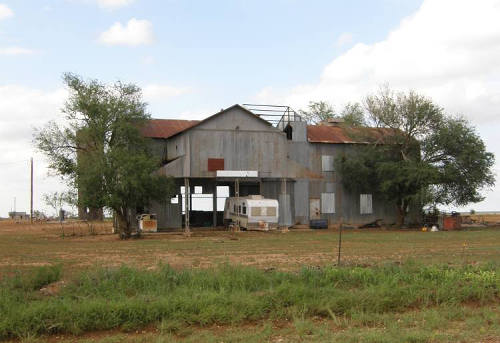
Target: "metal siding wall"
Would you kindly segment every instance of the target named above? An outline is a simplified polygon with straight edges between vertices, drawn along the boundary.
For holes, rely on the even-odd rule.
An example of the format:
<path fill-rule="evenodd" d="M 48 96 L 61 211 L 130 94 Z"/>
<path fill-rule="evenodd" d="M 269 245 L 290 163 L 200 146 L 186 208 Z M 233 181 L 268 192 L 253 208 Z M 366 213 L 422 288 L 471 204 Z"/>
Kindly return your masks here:
<path fill-rule="evenodd" d="M 280 194 L 279 197 L 279 225 L 284 225 L 291 226 L 292 224 L 292 210 L 290 200 L 290 194 Z M 285 211 L 285 207 L 286 209 L 286 214 Z"/>
<path fill-rule="evenodd" d="M 154 202 L 151 207 L 150 211 L 156 214 L 158 223 L 158 229 L 181 228 L 182 224 L 181 213 L 181 204 L 171 204 L 169 199 L 164 203 Z"/>
<path fill-rule="evenodd" d="M 291 122 L 290 124 L 292 128 L 292 141 L 299 142 L 307 142 L 307 123 L 305 122 Z"/>
<path fill-rule="evenodd" d="M 294 187 L 294 197 L 295 217 L 294 221 L 303 224 L 307 224 L 309 217 L 309 180 L 306 179 L 296 180 Z"/>

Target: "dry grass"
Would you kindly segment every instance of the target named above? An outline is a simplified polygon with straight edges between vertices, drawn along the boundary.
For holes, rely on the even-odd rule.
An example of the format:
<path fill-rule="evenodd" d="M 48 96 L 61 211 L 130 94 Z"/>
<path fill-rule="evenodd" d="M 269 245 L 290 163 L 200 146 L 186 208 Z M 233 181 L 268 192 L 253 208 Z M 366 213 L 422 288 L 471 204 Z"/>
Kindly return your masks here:
<path fill-rule="evenodd" d="M 493 224 L 499 224 L 500 222 L 500 214 L 473 214 L 475 215 L 470 215 L 471 220 L 476 223 Z"/>
<path fill-rule="evenodd" d="M 220 231 L 195 230 L 193 236 L 186 238 L 180 233 L 146 234 L 143 239 L 123 241 L 111 233 L 111 223 L 94 223 L 96 235 L 90 235 L 86 223 L 69 223 L 64 226 L 65 234 L 63 238 L 60 224 L 18 224 L 0 221 L 0 273 L 57 263 L 63 264 L 65 270 L 76 270 L 92 266 L 117 266 L 123 264 L 153 269 L 160 262 L 169 264 L 175 268 L 196 267 L 202 268 L 226 262 L 234 264 L 251 265 L 260 268 L 271 268 L 294 270 L 304 265 L 328 265 L 336 262 L 338 234 L 333 230 L 292 230 L 287 233 L 249 232 L 232 233 Z M 500 231 L 498 227 L 449 232 L 427 233 L 415 231 L 357 230 L 343 231 L 343 263 L 353 265 L 374 265 L 387 262 L 401 262 L 411 258 L 427 264 L 438 263 L 462 264 L 489 261 L 500 261 Z"/>

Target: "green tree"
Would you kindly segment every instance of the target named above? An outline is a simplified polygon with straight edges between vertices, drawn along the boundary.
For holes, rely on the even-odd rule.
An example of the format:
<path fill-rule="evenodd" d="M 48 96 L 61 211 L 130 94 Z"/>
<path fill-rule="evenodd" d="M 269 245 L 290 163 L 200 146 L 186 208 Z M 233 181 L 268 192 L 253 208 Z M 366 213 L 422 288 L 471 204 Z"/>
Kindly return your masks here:
<path fill-rule="evenodd" d="M 494 185 L 495 178 L 492 169 L 494 162 L 494 154 L 487 152 L 483 142 L 472 126 L 463 118 L 446 115 L 443 110 L 429 99 L 412 91 L 405 93 L 396 93 L 384 86 L 377 94 L 366 97 L 365 104 L 371 124 L 379 128 L 378 135 L 374 135 L 374 131 L 366 131 L 365 140 L 373 143 L 358 148 L 356 153 L 340 156 L 337 161 L 344 185 L 352 191 L 363 192 L 369 191 L 379 194 L 396 206 L 399 216 L 398 224 L 403 225 L 408 209 L 412 206 L 447 204 L 464 205 L 482 200 L 481 190 Z"/>
<path fill-rule="evenodd" d="M 361 104 L 357 102 L 352 103 L 347 103 L 341 113 L 340 116 L 344 121 L 347 126 L 356 127 L 360 127 L 367 126 L 364 110 Z"/>
<path fill-rule="evenodd" d="M 335 113 L 334 108 L 332 105 L 324 101 L 314 102 L 310 101 L 307 110 L 299 110 L 299 113 L 307 122 L 316 124 L 323 121 L 327 121 L 329 119 L 337 117 Z"/>
<path fill-rule="evenodd" d="M 304 119 L 310 123 L 315 124 L 333 119 L 339 119 L 343 120 L 345 126 L 365 126 L 366 124 L 364 116 L 364 111 L 362 107 L 359 103 L 347 103 L 340 114 L 336 113 L 333 105 L 325 101 L 320 101 L 318 102 L 310 102 L 307 110 L 300 110 L 299 113 Z"/>
<path fill-rule="evenodd" d="M 148 206 L 152 200 L 162 201 L 169 198 L 173 192 L 173 180 L 157 173 L 160 166 L 160 160 L 152 155 L 148 141 L 141 135 L 140 130 L 150 117 L 146 112 L 146 105 L 142 100 L 141 89 L 134 85 L 118 82 L 108 86 L 96 80 L 85 80 L 74 74 L 68 73 L 62 78 L 71 93 L 63 109 L 65 122 L 61 125 L 51 121 L 44 127 L 35 131 L 34 142 L 37 148 L 47 156 L 50 168 L 63 178 L 71 190 L 78 193 L 78 206 L 93 208 L 106 208 L 115 212 L 121 237 L 130 238 L 132 219 L 129 211 Z"/>

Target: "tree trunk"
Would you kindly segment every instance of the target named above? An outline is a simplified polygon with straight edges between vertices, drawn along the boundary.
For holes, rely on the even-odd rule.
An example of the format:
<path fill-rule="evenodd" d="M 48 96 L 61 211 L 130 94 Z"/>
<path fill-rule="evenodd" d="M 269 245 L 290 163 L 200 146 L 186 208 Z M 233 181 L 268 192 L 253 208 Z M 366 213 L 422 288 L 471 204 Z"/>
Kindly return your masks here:
<path fill-rule="evenodd" d="M 408 206 L 408 203 L 409 202 L 402 199 L 397 201 L 397 225 L 400 229 L 405 223 L 405 218 L 407 213 L 406 210 Z"/>
<path fill-rule="evenodd" d="M 130 224 L 128 218 L 129 217 L 120 210 L 122 209 L 115 211 L 117 219 L 118 233 L 119 231 L 120 238 L 125 239 L 127 239 L 131 237 L 131 229 Z"/>
<path fill-rule="evenodd" d="M 88 219 L 88 220 L 95 221 L 103 221 L 104 217 L 102 208 L 89 208 Z"/>

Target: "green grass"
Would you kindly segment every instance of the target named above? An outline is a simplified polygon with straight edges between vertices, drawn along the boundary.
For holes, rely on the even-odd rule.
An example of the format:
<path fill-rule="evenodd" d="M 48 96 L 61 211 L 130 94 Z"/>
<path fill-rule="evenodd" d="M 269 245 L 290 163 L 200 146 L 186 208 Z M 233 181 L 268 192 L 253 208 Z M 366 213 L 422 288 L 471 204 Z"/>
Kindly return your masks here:
<path fill-rule="evenodd" d="M 31 277 L 14 276 L 4 278 L 0 286 L 0 338 L 25 338 L 39 335 L 68 333 L 79 334 L 100 330 L 119 329 L 125 331 L 134 331 L 153 325 L 164 335 L 190 335 L 189 327 L 207 328 L 217 325 L 237 327 L 249 322 L 261 325 L 266 321 L 290 322 L 297 337 L 331 335 L 325 325 L 349 330 L 350 337 L 356 337 L 356 329 L 373 328 L 363 331 L 364 338 L 370 336 L 369 342 L 384 341 L 384 337 L 395 337 L 402 334 L 392 322 L 397 317 L 404 322 L 414 320 L 407 314 L 415 311 L 434 324 L 433 328 L 438 328 L 446 319 L 441 318 L 441 311 L 451 318 L 464 320 L 462 310 L 466 304 L 483 309 L 498 309 L 500 297 L 500 266 L 493 263 L 474 266 L 453 267 L 446 265 L 427 266 L 409 261 L 401 265 L 392 264 L 373 267 L 345 267 L 303 268 L 297 272 L 267 271 L 241 266 L 222 265 L 215 268 L 174 270 L 169 265 L 161 265 L 153 270 L 142 270 L 125 266 L 118 268 L 101 268 L 81 272 L 54 296 L 41 295 L 37 289 L 61 277 L 60 267 L 46 267 L 34 270 Z M 413 339 L 411 332 L 405 333 L 407 342 L 424 342 L 430 339 L 431 331 L 415 330 Z M 498 311 L 482 314 L 498 320 Z M 480 328 L 482 323 L 475 323 L 473 318 L 471 325 Z M 380 332 L 382 327 L 393 328 L 386 332 Z M 261 334 L 265 336 L 266 331 L 263 327 Z"/>

